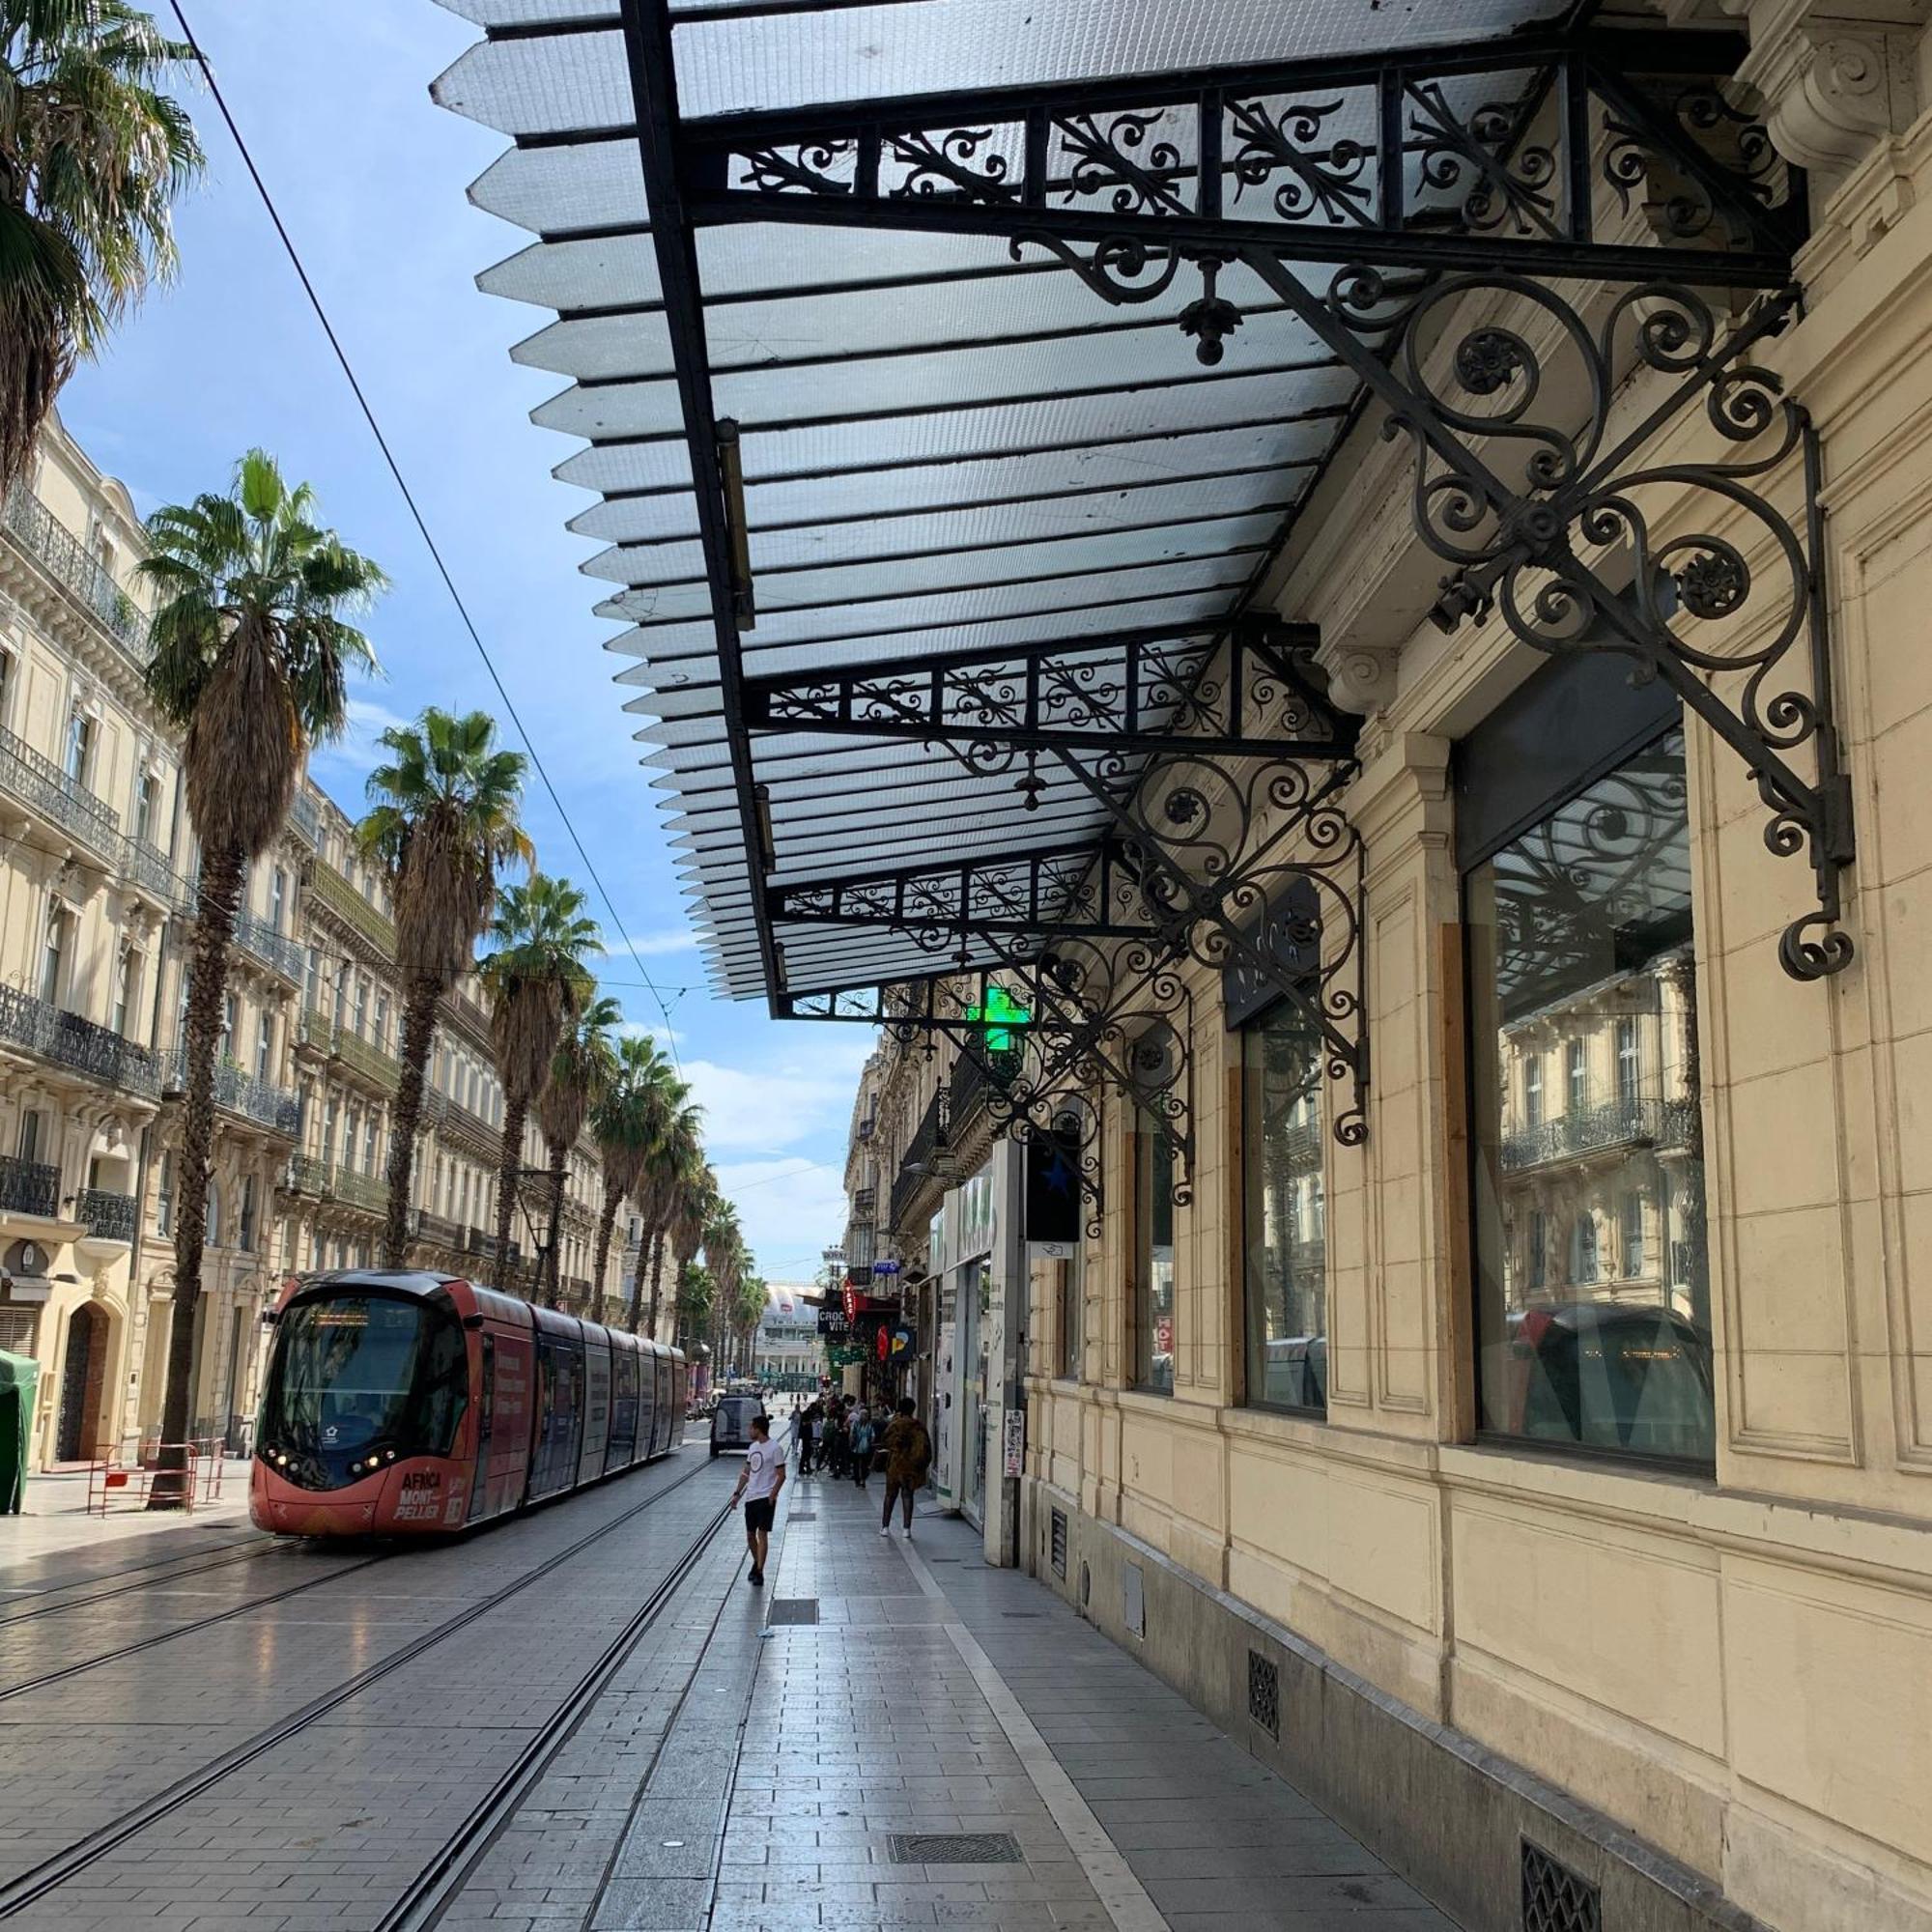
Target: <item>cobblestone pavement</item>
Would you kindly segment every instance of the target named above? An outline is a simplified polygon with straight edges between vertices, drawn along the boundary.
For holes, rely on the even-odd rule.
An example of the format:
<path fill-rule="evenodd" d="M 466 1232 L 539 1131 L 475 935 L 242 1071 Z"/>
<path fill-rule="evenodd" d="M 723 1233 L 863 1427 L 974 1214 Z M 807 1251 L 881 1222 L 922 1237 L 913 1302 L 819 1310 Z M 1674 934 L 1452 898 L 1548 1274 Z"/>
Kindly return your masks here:
<path fill-rule="evenodd" d="M 65 1578 L 50 1562 L 24 1590 L 66 1581 L 68 1592 L 0 1600 L 0 1889 L 80 1843 L 100 1851 L 29 1903 L 0 1889 L 0 1918 L 25 1928 L 169 1928 L 169 1932 L 372 1932 L 469 1819 L 489 1824 L 453 1862 L 457 1888 L 435 1923 L 469 1931 L 694 1932 L 973 1926 L 1014 1932 L 1452 1931 L 1446 1921 L 1335 1825 L 1037 1584 L 983 1565 L 976 1532 L 923 1514 L 912 1544 L 877 1537 L 878 1496 L 822 1477 L 789 1483 L 765 1589 L 749 1588 L 737 1524 L 727 1520 L 566 1734 L 548 1722 L 716 1515 L 738 1472 L 693 1448 L 680 1458 L 466 1542 L 364 1563 L 367 1553 L 270 1548 L 93 1604 L 116 1579 Z M 479 1814 L 495 1783 L 542 1747 L 515 1804 Z M 344 1698 L 341 1689 L 413 1644 L 421 1654 Z M 223 1754 L 254 1751 L 244 1766 L 210 1783 L 200 1776 Z M 19 1689 L 96 1656 L 106 1659 L 54 1683 Z M 490 1601 L 548 1561 L 554 1568 L 499 1602 Z M 312 1699 L 327 1708 L 282 1737 Z"/>

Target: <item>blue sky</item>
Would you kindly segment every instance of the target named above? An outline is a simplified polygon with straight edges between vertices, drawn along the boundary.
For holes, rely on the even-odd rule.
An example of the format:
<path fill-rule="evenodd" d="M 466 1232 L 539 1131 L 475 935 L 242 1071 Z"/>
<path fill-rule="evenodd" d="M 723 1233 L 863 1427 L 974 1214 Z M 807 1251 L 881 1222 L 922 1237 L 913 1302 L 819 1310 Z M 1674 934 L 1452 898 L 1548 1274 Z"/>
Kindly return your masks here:
<path fill-rule="evenodd" d="M 476 37 L 474 28 L 426 0 L 185 0 L 190 21 L 517 706 L 669 1012 L 677 1054 L 707 1117 L 713 1157 L 769 1279 L 805 1279 L 843 1228 L 842 1155 L 855 1079 L 870 1041 L 865 1029 L 772 1023 L 762 1009 L 708 997 L 659 817 L 602 640 L 616 628 L 589 614 L 600 588 L 577 567 L 598 546 L 562 527 L 590 498 L 549 474 L 578 444 L 526 419 L 561 381 L 510 363 L 507 351 L 550 317 L 478 293 L 472 277 L 528 239 L 469 206 L 464 190 L 500 151 L 500 138 L 430 105 L 427 85 Z M 104 357 L 74 376 L 60 403 L 66 424 L 143 509 L 224 484 L 240 451 L 260 442 L 317 488 L 327 519 L 386 568 L 395 585 L 370 622 L 386 676 L 357 692 L 350 738 L 318 756 L 315 775 L 346 809 L 359 807 L 373 734 L 427 705 L 497 709 L 494 692 L 350 395 L 211 100 L 189 93 L 213 162 L 208 180 L 180 211 L 183 275 L 127 323 Z M 620 946 L 605 964 L 630 1022 L 663 1033 L 663 1015 Z M 548 870 L 582 873 L 554 811 L 533 784 L 526 816 Z"/>

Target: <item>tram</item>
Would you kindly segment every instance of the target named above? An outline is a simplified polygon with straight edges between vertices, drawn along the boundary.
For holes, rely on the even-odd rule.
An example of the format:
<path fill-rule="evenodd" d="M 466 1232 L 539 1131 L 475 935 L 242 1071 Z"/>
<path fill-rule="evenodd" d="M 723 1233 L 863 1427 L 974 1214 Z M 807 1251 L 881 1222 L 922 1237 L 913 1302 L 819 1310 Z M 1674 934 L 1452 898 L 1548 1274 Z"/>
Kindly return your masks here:
<path fill-rule="evenodd" d="M 471 1284 L 428 1272 L 350 1270 L 304 1278 L 286 1289 L 277 1309 L 251 1474 L 251 1517 L 260 1528 L 294 1537 L 448 1534 L 507 1516 L 674 1451 L 681 1439 L 690 1376 L 683 1352 Z"/>

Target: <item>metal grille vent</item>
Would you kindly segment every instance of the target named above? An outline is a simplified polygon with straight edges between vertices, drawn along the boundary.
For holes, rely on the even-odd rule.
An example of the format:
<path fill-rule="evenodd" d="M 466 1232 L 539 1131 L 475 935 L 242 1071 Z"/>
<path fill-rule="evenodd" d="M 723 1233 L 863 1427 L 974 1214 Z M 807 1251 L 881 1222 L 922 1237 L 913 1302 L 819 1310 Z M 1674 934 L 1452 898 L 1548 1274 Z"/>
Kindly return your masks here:
<path fill-rule="evenodd" d="M 1521 1843 L 1521 1932 L 1603 1932 L 1600 1889 L 1525 1838 Z"/>
<path fill-rule="evenodd" d="M 1061 1580 L 1065 1580 L 1067 1558 L 1067 1519 L 1065 1512 L 1056 1509 L 1051 1512 L 1050 1549 L 1051 1566 L 1054 1573 Z"/>
<path fill-rule="evenodd" d="M 770 1605 L 768 1624 L 772 1626 L 788 1625 L 797 1626 L 817 1624 L 819 1619 L 819 1600 L 808 1599 L 776 1599 Z"/>
<path fill-rule="evenodd" d="M 1253 1721 L 1278 1742 L 1280 1735 L 1279 1666 L 1274 1661 L 1251 1649 L 1248 1654 L 1248 1715 Z"/>
<path fill-rule="evenodd" d="M 892 1835 L 889 1840 L 891 1863 L 899 1864 L 1016 1864 L 1024 1861 L 1018 1841 L 1010 1833 L 963 1833 L 950 1834 L 913 1833 Z"/>
<path fill-rule="evenodd" d="M 787 1521 L 796 1522 L 810 1522 L 816 1520 L 816 1513 L 812 1511 L 795 1509 L 787 1513 Z"/>

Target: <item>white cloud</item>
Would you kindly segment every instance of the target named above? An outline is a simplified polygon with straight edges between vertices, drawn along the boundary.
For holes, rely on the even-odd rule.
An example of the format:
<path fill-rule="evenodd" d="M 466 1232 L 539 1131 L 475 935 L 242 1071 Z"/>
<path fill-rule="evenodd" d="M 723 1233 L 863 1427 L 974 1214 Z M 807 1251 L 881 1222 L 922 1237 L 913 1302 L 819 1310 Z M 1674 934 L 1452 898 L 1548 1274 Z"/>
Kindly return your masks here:
<path fill-rule="evenodd" d="M 820 1133 L 836 1133 L 841 1141 L 854 1103 L 859 1074 L 874 1043 L 868 1029 L 837 1029 L 836 1040 L 781 1041 L 766 1061 L 744 1068 L 706 1059 L 685 1060 L 682 1073 L 705 1111 L 705 1139 L 710 1150 L 746 1154 L 776 1154 Z"/>
<path fill-rule="evenodd" d="M 721 1191 L 733 1202 L 758 1271 L 769 1280 L 810 1282 L 818 1270 L 822 1249 L 843 1240 L 847 1205 L 839 1171 L 822 1162 L 793 1159 L 780 1161 L 753 1160 L 722 1164 L 717 1170 Z"/>
<path fill-rule="evenodd" d="M 348 700 L 346 729 L 340 738 L 316 748 L 310 760 L 316 778 L 353 815 L 360 810 L 362 787 L 370 770 L 381 760 L 378 740 L 384 731 L 405 725 L 412 721 L 366 697 L 353 696 Z"/>
<path fill-rule="evenodd" d="M 649 932 L 628 933 L 622 941 L 611 943 L 607 949 L 608 953 L 619 960 L 633 954 L 643 957 L 664 956 L 696 952 L 697 944 L 696 936 L 687 926 Z"/>

